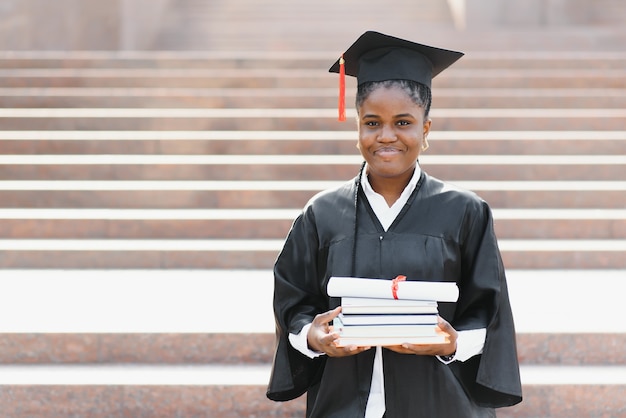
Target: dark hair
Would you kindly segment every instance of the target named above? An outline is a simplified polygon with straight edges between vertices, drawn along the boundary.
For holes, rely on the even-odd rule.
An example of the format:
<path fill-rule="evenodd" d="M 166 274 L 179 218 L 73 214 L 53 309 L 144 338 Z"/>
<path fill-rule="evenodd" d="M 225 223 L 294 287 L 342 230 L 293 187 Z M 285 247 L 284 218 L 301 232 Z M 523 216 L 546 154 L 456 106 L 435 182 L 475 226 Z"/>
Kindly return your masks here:
<path fill-rule="evenodd" d="M 378 81 L 366 82 L 358 86 L 356 97 L 356 107 L 357 111 L 372 92 L 380 87 L 388 88 L 397 87 L 403 90 L 411 99 L 416 105 L 421 106 L 424 110 L 424 115 L 425 119 L 428 118 L 432 100 L 431 90 L 428 86 L 411 80 L 386 80 L 384 81 Z"/>

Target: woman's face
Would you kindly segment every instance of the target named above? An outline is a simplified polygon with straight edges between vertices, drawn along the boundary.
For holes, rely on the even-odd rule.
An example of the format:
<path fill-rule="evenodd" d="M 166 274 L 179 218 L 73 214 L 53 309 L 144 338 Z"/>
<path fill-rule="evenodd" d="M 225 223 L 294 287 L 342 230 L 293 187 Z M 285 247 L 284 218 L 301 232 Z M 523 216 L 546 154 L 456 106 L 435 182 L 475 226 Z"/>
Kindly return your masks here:
<path fill-rule="evenodd" d="M 396 178 L 403 181 L 408 181 L 413 172 L 419 155 L 426 142 L 426 137 L 430 128 L 431 120 L 424 121 L 424 109 L 413 102 L 407 93 L 398 87 L 380 87 L 370 93 L 358 110 L 358 128 L 359 136 L 358 147 L 368 166 L 368 174 L 371 180 L 379 178 L 391 179 Z"/>

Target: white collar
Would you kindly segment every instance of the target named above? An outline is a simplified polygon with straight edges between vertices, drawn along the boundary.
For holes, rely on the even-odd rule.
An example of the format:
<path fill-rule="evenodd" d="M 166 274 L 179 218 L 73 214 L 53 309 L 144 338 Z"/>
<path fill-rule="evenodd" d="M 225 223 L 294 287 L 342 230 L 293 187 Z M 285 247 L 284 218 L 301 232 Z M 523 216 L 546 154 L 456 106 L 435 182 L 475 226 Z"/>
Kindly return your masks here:
<path fill-rule="evenodd" d="M 389 207 L 383 196 L 374 191 L 366 175 L 361 176 L 361 182 L 364 193 L 374 212 L 384 229 L 387 230 L 391 225 L 406 203 L 417 184 L 421 175 L 421 169 L 418 163 L 410 180 L 398 199 Z M 363 172 L 364 175 L 367 169 L 367 164 Z"/>

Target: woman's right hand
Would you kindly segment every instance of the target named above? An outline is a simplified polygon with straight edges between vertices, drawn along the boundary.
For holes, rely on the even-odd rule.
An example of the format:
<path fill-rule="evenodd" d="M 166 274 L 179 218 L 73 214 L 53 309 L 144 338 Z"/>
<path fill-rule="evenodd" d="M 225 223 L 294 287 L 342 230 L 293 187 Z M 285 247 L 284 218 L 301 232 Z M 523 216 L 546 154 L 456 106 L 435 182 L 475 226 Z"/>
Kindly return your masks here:
<path fill-rule="evenodd" d="M 332 328 L 329 324 L 336 317 L 341 313 L 341 306 L 335 309 L 316 315 L 308 332 L 307 337 L 307 341 L 310 349 L 327 354 L 332 357 L 340 357 L 354 355 L 369 349 L 372 347 L 359 347 L 354 345 L 338 347 L 336 341 L 339 337 L 338 333 L 334 332 Z"/>

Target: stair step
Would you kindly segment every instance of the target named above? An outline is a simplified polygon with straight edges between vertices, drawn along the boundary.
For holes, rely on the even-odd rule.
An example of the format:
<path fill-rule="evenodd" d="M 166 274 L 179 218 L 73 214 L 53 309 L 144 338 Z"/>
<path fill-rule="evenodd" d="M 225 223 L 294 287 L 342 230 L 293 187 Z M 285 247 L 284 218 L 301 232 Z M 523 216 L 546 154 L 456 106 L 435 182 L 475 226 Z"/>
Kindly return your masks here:
<path fill-rule="evenodd" d="M 324 180 L 347 179 L 353 176 L 362 160 L 361 155 L 149 155 L 0 155 L 0 178 L 6 178 L 14 181 L 43 179 L 50 180 L 188 180 L 279 180 L 283 179 L 298 180 Z M 576 156 L 572 155 L 530 156 L 508 155 L 454 155 L 438 156 L 424 155 L 420 160 L 422 167 L 432 175 L 441 178 L 469 178 L 475 180 L 520 180 L 541 181 L 577 180 L 586 181 L 626 178 L 626 155 L 608 155 Z"/>
<path fill-rule="evenodd" d="M 286 237 L 294 218 L 287 220 L 189 220 L 181 219 L 159 220 L 150 220 L 68 219 L 59 220 L 47 219 L 32 219 L 25 213 L 14 219 L 8 220 L 4 219 L 0 220 L 1 227 L 0 238 L 5 239 L 102 239 L 106 238 L 123 239 L 280 239 Z M 496 220 L 495 225 L 496 235 L 502 239 L 616 239 L 626 235 L 626 217 L 618 219 L 590 220 L 526 220 L 522 219 L 504 220 Z M 26 210 L 17 209 L 21 212 Z"/>
<path fill-rule="evenodd" d="M 336 117 L 336 109 L 318 108 L 292 108 L 288 109 L 274 108 L 231 108 L 209 109 L 195 108 L 191 109 L 171 108 L 65 108 L 0 108 L 0 118 L 48 118 L 52 119 L 79 118 L 182 118 L 190 119 L 201 118 L 248 118 L 252 119 L 263 118 L 297 118 L 308 119 Z M 488 108 L 472 109 L 438 108 L 431 111 L 432 118 L 505 118 L 514 117 L 547 119 L 569 117 L 589 117 L 606 119 L 626 117 L 626 109 L 538 109 L 526 108 L 508 109 Z M 352 109 L 346 112 L 348 117 L 356 117 L 356 112 Z"/>
<path fill-rule="evenodd" d="M 209 416 L 213 418 L 288 417 L 304 417 L 304 397 L 288 404 L 270 402 L 265 396 L 265 385 L 127 385 L 123 384 L 116 385 L 0 385 L 0 407 L 4 413 L 13 418 L 52 417 L 67 417 L 71 416 L 96 418 L 129 417 L 138 418 L 161 417 L 192 417 Z"/>
<path fill-rule="evenodd" d="M 217 333 L 209 332 L 184 333 L 180 332 L 124 333 L 85 332 L 75 333 L 41 332 L 16 332 L 0 334 L 0 364 L 163 364 L 241 364 L 268 364 L 272 362 L 275 344 L 275 335 L 269 332 L 226 332 Z M 626 360 L 623 354 L 623 348 L 626 343 L 626 333 L 578 332 L 573 331 L 554 333 L 527 332 L 517 333 L 517 349 L 520 362 L 526 365 L 624 365 Z"/>
<path fill-rule="evenodd" d="M 205 165 L 226 166 L 235 165 L 300 166 L 304 165 L 317 166 L 328 166 L 357 165 L 364 159 L 359 155 L 244 155 L 169 155 L 165 154 L 155 155 L 128 154 L 124 155 L 54 155 L 0 155 L 0 165 L 37 165 L 46 166 L 69 165 Z M 621 165 L 626 164 L 626 155 L 470 155 L 430 155 L 426 154 L 420 157 L 424 164 L 432 165 L 495 166 L 504 165 L 527 166 L 558 165 L 562 166 L 601 165 Z"/>
<path fill-rule="evenodd" d="M 145 190 L 146 185 L 125 188 L 118 185 L 110 185 L 108 189 L 99 185 L 95 187 L 87 184 L 79 188 L 57 185 L 58 190 L 45 190 L 52 182 L 38 182 L 34 184 L 12 184 L 10 190 L 2 190 L 7 186 L 0 181 L 0 201 L 3 208 L 77 208 L 196 209 L 201 208 L 224 209 L 302 208 L 317 190 L 313 191 L 309 188 L 298 190 L 255 189 L 253 185 L 249 185 L 249 189 L 222 190 L 218 189 L 204 190 L 171 190 L 173 186 Z M 571 189 L 542 190 L 530 187 L 526 190 L 501 188 L 495 190 L 487 186 L 471 189 L 491 204 L 491 208 L 538 208 L 623 209 L 626 205 L 626 194 L 617 187 L 613 190 L 600 189 L 596 190 L 585 189 L 585 182 L 580 182 L 583 189 L 579 191 Z"/>
<path fill-rule="evenodd" d="M 287 208 L 291 207 L 302 208 L 313 195 L 311 190 L 278 191 L 274 190 L 254 191 L 248 192 L 239 190 L 179 191 L 150 190 L 144 191 L 70 190 L 50 191 L 39 189 L 35 192 L 31 190 L 18 190 L 23 186 L 18 186 L 16 190 L 0 190 L 0 201 L 4 208 L 64 208 L 68 207 L 79 208 L 183 208 L 187 209 L 208 208 Z M 611 197 L 603 198 L 607 192 L 595 192 L 588 200 L 588 204 L 595 208 L 598 201 L 605 200 L 617 208 L 625 193 L 620 192 Z"/>
<path fill-rule="evenodd" d="M 320 68 L 291 68 L 287 69 L 265 68 L 128 68 L 90 68 L 4 69 L 0 68 L 0 87 L 38 88 L 47 87 L 103 87 L 120 88 L 127 87 L 248 88 L 267 88 L 271 87 L 288 88 L 306 87 L 311 88 L 324 88 L 337 87 L 337 77 L 328 73 L 327 69 L 334 61 L 329 54 L 328 62 Z M 469 85 L 475 88 L 617 88 L 624 88 L 625 71 L 621 69 L 502 69 L 479 68 L 474 69 L 453 68 L 433 80 L 433 89 L 435 94 L 439 88 L 465 88 Z M 346 85 L 354 86 L 354 80 L 349 80 Z"/>
<path fill-rule="evenodd" d="M 184 250 L 177 249 L 172 251 L 158 250 L 129 251 L 125 250 L 81 250 L 5 250 L 0 257 L 0 268 L 7 269 L 33 268 L 38 269 L 86 269 L 91 268 L 114 269 L 197 269 L 220 268 L 226 269 L 239 268 L 251 269 L 271 268 L 277 255 L 277 251 L 216 251 Z M 508 268 L 530 269 L 556 269 L 567 266 L 573 269 L 625 269 L 626 265 L 623 254 L 617 251 L 609 252 L 584 250 L 576 251 L 568 250 L 513 252 L 503 252 L 503 261 Z"/>
<path fill-rule="evenodd" d="M 28 108 L 134 108 L 253 108 L 257 107 L 272 108 L 331 108 L 337 105 L 337 88 L 238 88 L 234 89 L 212 88 L 151 87 L 145 88 L 53 87 L 27 88 L 13 87 L 15 88 L 0 88 L 0 97 L 5 107 Z M 463 88 L 438 88 L 436 94 L 436 107 L 442 108 L 623 108 L 626 104 L 626 90 L 617 88 L 561 88 L 557 89 L 547 88 L 485 88 L 481 89 Z M 349 88 L 346 92 L 347 97 L 354 97 L 355 91 Z"/>
<path fill-rule="evenodd" d="M 300 209 L 66 209 L 22 209 L 0 209 L 0 219 L 80 220 L 195 220 L 234 220 L 238 221 L 253 220 L 292 220 L 300 214 Z M 620 221 L 626 218 L 626 209 L 492 209 L 496 222 L 500 222 L 520 220 L 574 220 L 578 222 L 583 222 L 589 220 L 605 220 Z"/>
<path fill-rule="evenodd" d="M 194 131 L 190 130 L 170 131 L 137 130 L 131 131 L 104 130 L 92 131 L 34 130 L 30 131 L 26 130 L 13 131 L 9 130 L 0 130 L 0 139 L 12 141 L 53 141 L 57 140 L 72 141 L 149 141 L 153 140 L 170 141 L 188 140 L 193 141 L 234 141 L 238 143 L 244 141 L 264 141 L 271 140 L 279 143 L 287 141 L 302 141 L 343 142 L 354 139 L 354 132 L 325 130 L 313 131 L 300 130 L 290 131 L 274 131 L 256 130 L 234 131 Z M 538 144 L 545 141 L 549 142 L 562 141 L 597 141 L 601 143 L 605 140 L 622 142 L 626 140 L 626 133 L 622 131 L 584 131 L 574 130 L 552 131 L 523 130 L 479 131 L 440 131 L 434 130 L 429 133 L 429 138 L 444 141 L 464 140 L 473 143 L 487 140 L 500 141 L 511 146 L 518 141 L 533 141 Z"/>
<path fill-rule="evenodd" d="M 274 324 L 272 310 L 273 279 L 271 268 L 263 270 L 159 270 L 90 270 L 4 270 L 0 282 L 6 293 L 12 295 L 0 305 L 0 333 L 274 333 Z M 599 270 L 519 270 L 509 267 L 507 273 L 509 290 L 518 333 L 626 333 L 626 324 L 622 321 L 611 321 L 602 318 L 624 318 L 625 308 L 619 301 L 626 276 L 626 268 Z M 228 322 L 214 320 L 231 308 L 233 299 L 228 294 L 236 295 L 238 303 L 247 309 L 240 315 L 233 315 Z M 582 300 L 588 309 L 579 309 Z M 601 318 L 589 312 L 602 312 Z M 111 301 L 115 301 L 115 309 L 111 309 Z M 150 289 L 150 295 L 146 298 L 146 289 Z M 255 312 L 252 317 L 245 312 Z M 245 289 L 236 293 L 236 289 Z"/>
<path fill-rule="evenodd" d="M 267 245 L 266 240 L 254 240 L 259 242 L 249 246 L 239 240 L 231 240 L 227 243 L 222 240 L 196 243 L 191 240 L 171 240 L 166 244 L 155 239 L 143 244 L 132 242 L 141 240 L 75 240 L 72 244 L 66 240 L 1 240 L 0 247 L 4 250 L 0 257 L 0 268 L 9 269 L 29 268 L 50 269 L 58 268 L 71 269 L 99 268 L 106 269 L 206 269 L 210 268 L 229 269 L 237 268 L 252 269 L 272 268 L 278 253 L 277 245 Z M 511 249 L 502 248 L 503 263 L 509 268 L 524 269 L 557 269 L 566 266 L 573 269 L 626 269 L 626 261 L 623 256 L 626 247 L 620 240 L 606 240 L 600 245 L 592 240 L 585 242 L 578 240 L 548 240 L 550 245 L 538 245 L 536 240 L 518 240 L 510 243 Z M 501 241 L 501 245 L 509 245 L 508 241 Z M 562 248 L 564 241 L 567 248 Z"/>
<path fill-rule="evenodd" d="M 138 365 L 129 364 L 119 365 L 111 364 L 109 365 L 7 365 L 0 366 L 0 386 L 11 385 L 69 385 L 138 386 L 203 386 L 262 385 L 267 383 L 269 376 L 269 368 L 268 364 L 258 365 Z"/>
<path fill-rule="evenodd" d="M 104 238 L 135 239 L 282 239 L 286 236 L 293 221 L 300 212 L 299 210 L 260 209 L 256 210 L 219 209 L 211 210 L 192 209 L 170 210 L 147 209 L 143 210 L 123 209 L 0 209 L 0 239 L 100 239 Z M 598 209 L 581 210 L 564 208 L 556 210 L 512 209 L 494 209 L 496 235 L 501 239 L 613 239 L 626 236 L 626 214 L 624 210 Z"/>
<path fill-rule="evenodd" d="M 269 379 L 270 365 L 141 365 L 125 364 L 119 365 L 0 365 L 0 386 L 17 385 L 47 386 L 51 385 L 68 386 L 74 385 L 115 386 L 255 386 L 266 385 Z M 553 366 L 521 365 L 522 385 L 609 385 L 622 386 L 626 391 L 626 366 Z"/>
<path fill-rule="evenodd" d="M 0 154 L 88 154 L 92 153 L 113 154 L 159 154 L 163 153 L 182 154 L 265 154 L 276 153 L 316 155 L 320 154 L 353 155 L 355 151 L 355 133 L 346 131 L 188 131 L 0 131 Z M 437 148 L 437 155 L 475 153 L 478 148 L 483 155 L 503 154 L 534 155 L 559 155 L 576 154 L 595 155 L 610 154 L 621 155 L 626 139 L 625 131 L 457 131 L 453 132 L 433 131 L 428 137 Z"/>
<path fill-rule="evenodd" d="M 0 51 L 0 68 L 10 69 L 37 68 L 45 69 L 74 68 L 172 68 L 176 69 L 187 68 L 275 68 L 279 69 L 296 68 L 326 68 L 337 52 L 334 48 L 326 51 L 318 50 L 227 50 L 168 51 L 164 50 L 154 51 L 128 50 L 109 51 L 87 50 L 62 51 L 32 50 Z M 569 51 L 563 49 L 550 51 L 511 49 L 503 51 L 493 51 L 485 50 L 469 51 L 452 69 L 514 68 L 519 70 L 532 68 L 563 69 L 569 70 L 578 68 L 609 69 L 624 69 L 626 64 L 626 54 L 622 51 L 583 50 Z"/>
<path fill-rule="evenodd" d="M 68 131 L 54 130 L 26 131 L 0 131 L 0 154 L 148 154 L 153 155 L 168 154 L 193 154 L 197 155 L 212 154 L 222 155 L 233 154 L 289 154 L 318 155 L 322 154 L 355 155 L 356 132 L 344 131 L 127 131 Z M 475 154 L 478 149 L 484 155 L 622 155 L 626 142 L 626 131 L 455 131 L 451 132 L 435 130 L 428 135 L 437 156 L 465 154 Z"/>
<path fill-rule="evenodd" d="M 67 129 L 172 130 L 324 130 L 328 129 L 343 130 L 354 130 L 353 125 L 336 121 L 337 109 L 184 109 L 92 108 L 77 109 L 73 108 L 35 109 L 14 108 L 0 110 L 4 128 L 10 130 Z M 566 129 L 571 130 L 622 130 L 626 128 L 626 110 L 622 109 L 433 109 L 432 116 L 440 130 L 523 130 L 529 128 L 528 119 L 534 119 L 533 128 L 548 130 Z M 348 110 L 346 115 L 352 119 L 356 112 Z"/>
<path fill-rule="evenodd" d="M 61 181 L 34 180 L 30 181 L 16 181 L 6 180 L 0 181 L 0 190 L 83 190 L 114 191 L 131 190 L 135 191 L 148 190 L 174 191 L 181 190 L 241 191 L 247 190 L 302 191 L 316 192 L 329 188 L 337 187 L 345 183 L 346 179 L 330 181 L 292 181 L 288 180 L 280 181 L 184 181 L 134 181 L 130 180 L 92 181 L 69 180 Z M 456 180 L 447 180 L 457 186 L 468 190 L 493 191 L 573 191 L 590 191 L 594 190 L 609 191 L 626 191 L 626 181 L 512 181 L 490 181 Z"/>
<path fill-rule="evenodd" d="M 125 366 L 12 366 L 0 367 L 0 408 L 9 416 L 20 418 L 30 416 L 88 416 L 96 418 L 118 416 L 196 416 L 210 413 L 211 417 L 226 418 L 262 416 L 281 417 L 304 416 L 305 397 L 286 403 L 273 403 L 264 396 L 269 374 L 269 366 Z M 626 393 L 626 368 L 593 366 L 580 367 L 558 366 L 521 366 L 524 401 L 517 406 L 497 410 L 500 417 L 529 417 L 548 416 L 556 418 L 576 416 L 617 416 L 623 408 L 623 400 Z"/>
<path fill-rule="evenodd" d="M 173 154 L 147 155 L 136 154 L 116 155 L 67 155 L 54 154 L 50 155 L 0 155 L 0 165 L 41 165 L 45 166 L 68 165 L 208 165 L 222 166 L 239 165 L 254 165 L 299 166 L 305 165 L 318 166 L 328 166 L 357 165 L 364 159 L 359 155 L 246 155 L 177 155 Z M 424 164 L 433 165 L 495 166 L 504 165 L 526 166 L 559 165 L 563 166 L 600 165 L 621 165 L 626 164 L 626 155 L 470 155 L 431 155 L 425 154 L 420 157 Z"/>

